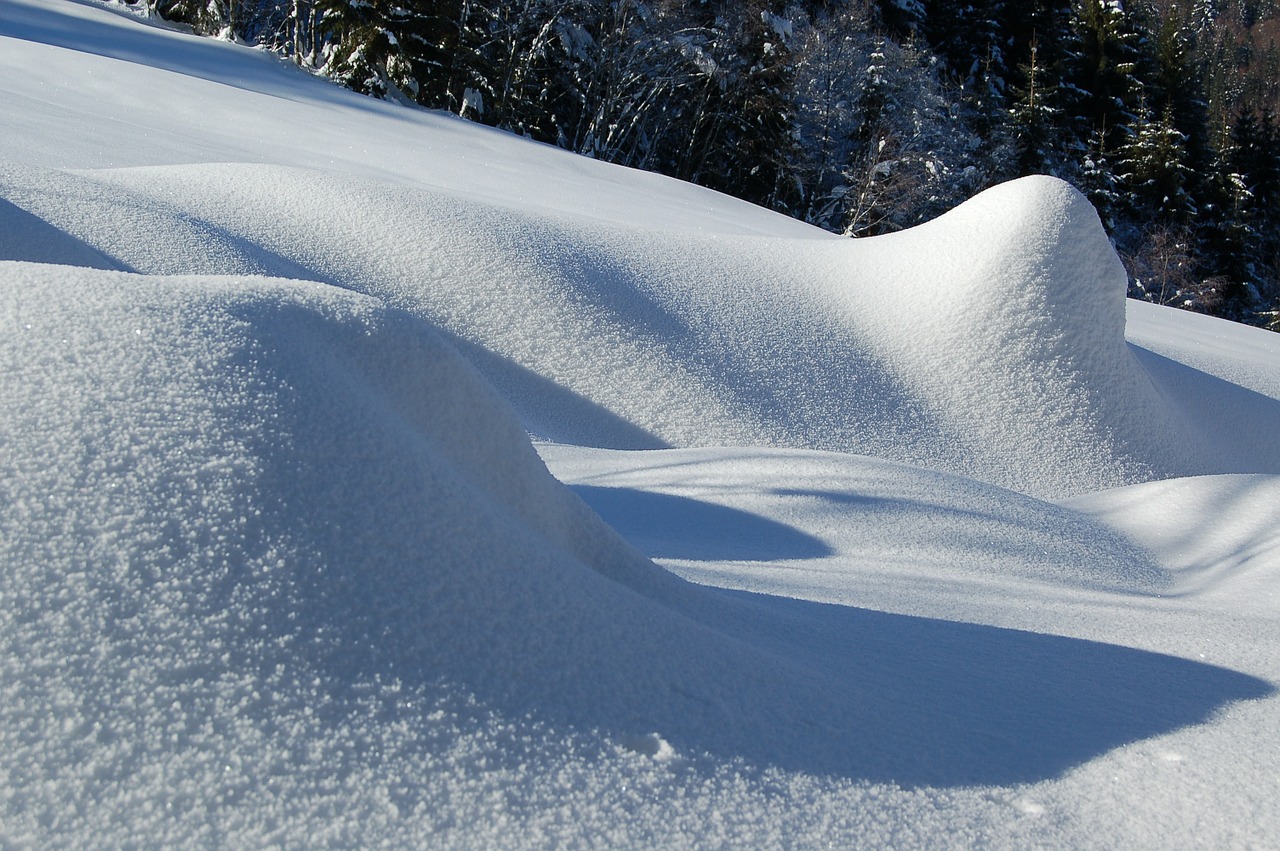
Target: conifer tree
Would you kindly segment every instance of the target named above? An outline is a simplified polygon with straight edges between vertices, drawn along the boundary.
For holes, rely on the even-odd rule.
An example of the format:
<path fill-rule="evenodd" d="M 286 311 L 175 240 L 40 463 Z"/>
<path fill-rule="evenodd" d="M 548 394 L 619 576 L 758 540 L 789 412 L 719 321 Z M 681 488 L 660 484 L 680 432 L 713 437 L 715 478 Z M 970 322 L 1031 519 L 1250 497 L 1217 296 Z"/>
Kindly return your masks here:
<path fill-rule="evenodd" d="M 1217 134 L 1205 192 L 1206 203 L 1202 205 L 1199 218 L 1199 253 L 1209 274 L 1222 278 L 1222 293 L 1227 314 L 1237 318 L 1247 311 L 1257 289 L 1253 282 L 1258 276 L 1256 252 L 1261 238 L 1254 225 L 1254 199 L 1246 184 L 1246 178 L 1234 168 L 1238 150 L 1230 132 L 1231 128 L 1224 122 Z"/>
<path fill-rule="evenodd" d="M 1013 169 L 1018 176 L 1055 170 L 1050 166 L 1060 145 L 1058 130 L 1060 110 L 1056 106 L 1057 88 L 1051 80 L 1049 71 L 1040 61 L 1038 45 L 1032 41 L 1028 63 L 1019 69 L 1026 84 L 1015 88 L 1009 114 L 1009 125 L 1013 140 L 1015 161 Z"/>
<path fill-rule="evenodd" d="M 1208 137 L 1209 128 L 1208 107 L 1203 95 L 1202 65 L 1194 60 L 1195 36 L 1192 13 L 1173 3 L 1162 12 L 1153 8 L 1148 11 L 1147 23 L 1150 30 L 1143 73 L 1147 99 L 1153 109 L 1169 112 L 1170 121 L 1186 136 L 1187 166 L 1194 171 L 1203 170 L 1208 164 L 1209 154 Z"/>
<path fill-rule="evenodd" d="M 1280 199 L 1280 134 L 1274 116 L 1267 110 L 1258 111 L 1246 109 L 1239 114 L 1232 132 L 1233 150 L 1232 163 L 1236 172 L 1244 177 L 1250 192 L 1260 205 L 1269 206 Z"/>
<path fill-rule="evenodd" d="M 909 41 L 918 34 L 925 20 L 926 16 L 923 0 L 879 0 L 880 18 L 887 32 L 901 41 Z"/>
<path fill-rule="evenodd" d="M 595 43 L 591 34 L 600 5 L 592 0 L 520 0 L 516 2 L 480 2 L 469 0 L 459 20 L 461 50 L 453 74 L 461 82 L 460 109 L 487 123 L 547 142 L 568 146 L 585 109 L 585 79 L 594 60 Z"/>
<path fill-rule="evenodd" d="M 1185 222 L 1197 211 L 1188 190 L 1190 172 L 1187 163 L 1186 138 L 1174 124 L 1172 107 L 1167 105 L 1157 118 L 1144 105 L 1130 137 L 1121 148 L 1118 177 L 1126 193 L 1126 202 L 1134 217 L 1140 221 Z"/>
<path fill-rule="evenodd" d="M 322 31 L 329 40 L 324 71 L 351 89 L 379 97 L 387 97 L 394 94 L 425 105 L 440 106 L 446 101 L 449 69 L 455 44 L 459 0 L 318 0 Z"/>
<path fill-rule="evenodd" d="M 1080 188 L 1091 202 L 1108 232 L 1114 233 L 1117 229 L 1118 215 L 1121 208 L 1121 192 L 1107 141 L 1109 137 L 1104 126 L 1100 126 L 1086 139 L 1079 175 Z"/>
<path fill-rule="evenodd" d="M 1105 134 L 1106 149 L 1116 150 L 1127 141 L 1141 100 L 1143 87 L 1136 75 L 1139 57 L 1137 45 L 1138 37 L 1131 20 L 1116 0 L 1073 0 L 1072 27 L 1064 61 L 1063 88 L 1064 105 L 1073 119 L 1076 139 L 1082 141 L 1100 130 Z"/>
<path fill-rule="evenodd" d="M 850 202 L 851 187 L 845 172 L 865 148 L 867 134 L 862 132 L 861 105 L 856 95 L 863 81 L 863 72 L 871 65 L 870 56 L 878 43 L 871 34 L 872 11 L 864 4 L 850 3 L 812 13 L 798 24 L 793 100 L 795 107 L 795 131 L 799 159 L 796 178 L 803 193 L 794 212 L 799 218 L 829 230 L 841 230 Z"/>

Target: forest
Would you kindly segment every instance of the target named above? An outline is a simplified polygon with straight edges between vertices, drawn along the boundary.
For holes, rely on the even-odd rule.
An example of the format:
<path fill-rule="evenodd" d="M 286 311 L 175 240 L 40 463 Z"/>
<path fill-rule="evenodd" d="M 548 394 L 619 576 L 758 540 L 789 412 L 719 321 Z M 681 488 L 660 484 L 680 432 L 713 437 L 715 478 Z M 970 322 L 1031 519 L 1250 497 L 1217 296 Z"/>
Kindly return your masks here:
<path fill-rule="evenodd" d="M 669 175 L 723 191 L 849 237 L 887 233 L 929 220 L 992 184 L 1042 172 L 1071 181 L 1091 199 L 1129 273 L 1129 296 L 1280 330 L 1280 0 L 803 0 L 135 0 L 133 5 L 204 34 L 260 46 L 361 93 L 449 112 L 606 161 Z"/>

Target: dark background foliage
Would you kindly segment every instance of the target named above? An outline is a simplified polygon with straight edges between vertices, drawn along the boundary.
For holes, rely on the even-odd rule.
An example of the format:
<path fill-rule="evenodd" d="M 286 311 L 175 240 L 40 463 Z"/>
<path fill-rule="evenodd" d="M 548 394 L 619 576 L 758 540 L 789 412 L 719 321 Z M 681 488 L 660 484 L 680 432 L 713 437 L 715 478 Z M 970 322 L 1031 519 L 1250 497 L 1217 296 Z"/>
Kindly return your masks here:
<path fill-rule="evenodd" d="M 994 183 L 1030 173 L 1048 173 L 1071 181 L 1092 199 L 1130 273 L 1130 296 L 1276 328 L 1280 285 L 1280 0 L 578 0 L 138 0 L 154 13 L 204 33 L 264 46 L 363 93 L 441 109 L 598 158 L 691 180 L 850 236 L 884 233 L 926 221 Z"/>

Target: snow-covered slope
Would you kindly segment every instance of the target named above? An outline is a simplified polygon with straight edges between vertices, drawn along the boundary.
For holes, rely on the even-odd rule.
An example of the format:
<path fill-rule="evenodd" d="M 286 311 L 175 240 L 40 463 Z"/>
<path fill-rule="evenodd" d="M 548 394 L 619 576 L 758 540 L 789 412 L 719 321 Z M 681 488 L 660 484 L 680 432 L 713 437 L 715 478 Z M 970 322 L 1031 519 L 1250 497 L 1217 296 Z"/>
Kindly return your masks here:
<path fill-rule="evenodd" d="M 580 158 L 461 121 L 359 98 L 256 51 L 152 27 L 115 8 L 67 0 L 6 0 L 0 10 L 0 844 L 22 845 L 757 846 L 1155 846 L 1184 835 L 1203 845 L 1272 845 L 1280 835 L 1273 785 L 1280 718 L 1276 487 L 1280 464 L 1280 336 L 1124 300 L 1124 275 L 1088 202 L 1062 182 L 1034 177 L 992 189 L 931 224 L 886 238 L 845 241 L 710 191 Z"/>
<path fill-rule="evenodd" d="M 127 103 L 133 143 L 89 156 L 75 139 L 60 153 L 30 141 L 55 136 L 61 110 L 23 111 L 7 131 L 6 149 L 24 154 L 0 172 L 4 198 L 124 268 L 147 274 L 265 274 L 316 280 L 377 296 L 441 327 L 518 409 L 528 429 L 544 438 L 625 448 L 730 444 L 832 449 L 870 454 L 967 475 L 1046 497 L 1170 476 L 1280 469 L 1280 450 L 1272 440 L 1225 445 L 1216 423 L 1184 417 L 1177 382 L 1145 369 L 1124 344 L 1124 274 L 1090 206 L 1067 185 L 1041 177 L 999 187 L 921 229 L 881 240 L 841 240 L 711 193 L 587 161 L 435 115 L 413 114 L 335 91 L 231 46 L 199 43 L 200 50 L 225 53 L 240 86 L 231 102 L 218 81 L 179 75 L 177 91 L 152 65 L 80 54 L 81 78 L 119 78 L 119 88 L 135 93 L 164 84 L 167 97 Z M 98 23 L 105 53 L 161 56 L 150 64 L 182 68 L 162 34 Z M 40 70 L 64 111 L 90 115 L 104 107 L 102 91 L 72 85 L 16 41 L 15 61 Z M 18 35 L 40 9 L 19 4 Z"/>

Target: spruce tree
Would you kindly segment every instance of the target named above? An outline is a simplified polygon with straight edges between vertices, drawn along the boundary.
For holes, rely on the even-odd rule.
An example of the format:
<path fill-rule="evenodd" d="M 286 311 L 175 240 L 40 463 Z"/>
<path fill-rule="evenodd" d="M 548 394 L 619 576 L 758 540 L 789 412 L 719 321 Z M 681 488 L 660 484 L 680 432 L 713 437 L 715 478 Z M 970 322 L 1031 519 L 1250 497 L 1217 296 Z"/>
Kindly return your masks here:
<path fill-rule="evenodd" d="M 829 230 L 840 230 L 844 224 L 851 188 L 845 172 L 865 145 L 866 134 L 862 130 L 859 99 L 855 97 L 877 41 L 871 36 L 871 10 L 856 4 L 838 4 L 838 8 L 815 11 L 801 20 L 796 37 L 792 101 L 795 105 L 794 122 L 798 161 L 795 173 L 803 195 L 794 211 L 798 218 Z"/>
<path fill-rule="evenodd" d="M 1247 313 L 1257 288 L 1254 282 L 1258 276 L 1258 258 L 1256 254 L 1261 238 L 1254 225 L 1254 198 L 1247 185 L 1246 178 L 1235 169 L 1238 148 L 1225 121 L 1218 133 L 1205 186 L 1205 203 L 1198 218 L 1200 239 L 1199 254 L 1208 274 L 1221 277 L 1225 314 L 1238 319 Z"/>
<path fill-rule="evenodd" d="M 1131 215 L 1138 222 L 1185 223 L 1197 211 L 1188 189 L 1191 173 L 1187 163 L 1186 138 L 1174 124 L 1172 107 L 1166 106 L 1157 118 L 1144 106 L 1129 138 L 1120 150 L 1119 177 Z"/>
<path fill-rule="evenodd" d="M 1136 74 L 1138 66 L 1138 36 L 1131 20 L 1116 0 L 1073 0 L 1072 26 L 1064 60 L 1063 83 L 1064 106 L 1073 120 L 1075 137 L 1080 143 L 1101 130 L 1107 150 L 1116 150 L 1128 140 L 1143 93 L 1143 87 Z"/>
<path fill-rule="evenodd" d="M 1009 110 L 1009 126 L 1013 141 L 1015 160 L 1013 170 L 1017 176 L 1054 171 L 1052 164 L 1060 147 L 1058 128 L 1060 111 L 1056 106 L 1057 88 L 1052 81 L 1050 71 L 1040 62 L 1038 46 L 1033 40 L 1028 62 L 1019 69 L 1025 84 L 1014 89 L 1012 105 Z"/>
<path fill-rule="evenodd" d="M 1114 233 L 1119 223 L 1118 215 L 1122 207 L 1122 194 L 1107 141 L 1109 137 L 1104 126 L 1100 126 L 1086 139 L 1079 172 L 1079 186 L 1097 211 L 1104 226 L 1109 233 Z"/>
<path fill-rule="evenodd" d="M 456 43 L 456 28 L 459 0 L 317 0 L 322 15 L 320 28 L 328 40 L 325 72 L 349 88 L 378 97 L 397 95 L 425 105 L 440 106 L 447 101 L 448 73 Z"/>

